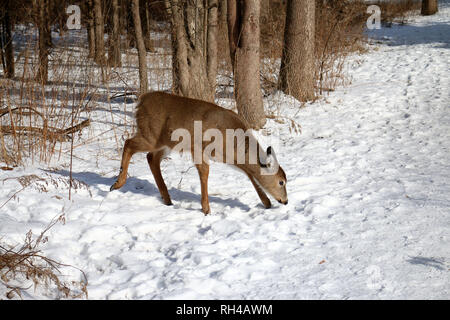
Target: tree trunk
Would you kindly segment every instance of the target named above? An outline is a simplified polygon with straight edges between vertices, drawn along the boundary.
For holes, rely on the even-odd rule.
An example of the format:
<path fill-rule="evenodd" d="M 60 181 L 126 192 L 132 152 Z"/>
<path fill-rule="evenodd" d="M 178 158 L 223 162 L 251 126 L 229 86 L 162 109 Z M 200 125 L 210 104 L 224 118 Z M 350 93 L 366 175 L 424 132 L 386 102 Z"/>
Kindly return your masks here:
<path fill-rule="evenodd" d="M 301 101 L 307 101 L 314 99 L 314 69 L 315 65 L 314 54 L 315 28 L 315 5 L 314 1 L 304 0 L 288 0 L 287 6 L 285 30 L 284 35 L 284 41 L 279 80 L 279 89 Z"/>
<path fill-rule="evenodd" d="M 270 0 L 261 0 L 260 19 L 260 25 L 266 24 L 270 22 Z"/>
<path fill-rule="evenodd" d="M 7 4 L 3 12 L 3 17 L 1 22 L 2 32 L 0 36 L 1 43 L 1 47 L 2 63 L 4 71 L 5 78 L 13 78 L 15 73 L 14 58 L 13 48 L 12 33 L 12 23 L 9 10 L 10 10 Z"/>
<path fill-rule="evenodd" d="M 101 0 L 94 0 L 94 7 L 95 29 L 95 62 L 102 66 L 105 61 L 104 37 L 104 27 L 103 16 L 102 11 Z"/>
<path fill-rule="evenodd" d="M 135 37 L 138 51 L 139 65 L 140 91 L 140 95 L 146 93 L 148 89 L 147 67 L 146 58 L 146 50 L 143 36 L 142 31 L 140 15 L 139 4 L 139 0 L 132 0 L 131 7 L 132 5 L 133 25 L 134 23 Z"/>
<path fill-rule="evenodd" d="M 124 5 L 126 14 L 123 16 L 125 16 L 126 26 L 126 31 L 127 47 L 128 49 L 136 47 L 136 43 L 134 26 L 131 2 L 127 0 L 124 0 L 125 4 Z"/>
<path fill-rule="evenodd" d="M 421 14 L 424 15 L 431 15 L 435 14 L 438 10 L 438 0 L 422 0 L 422 5 Z"/>
<path fill-rule="evenodd" d="M 141 20 L 142 30 L 145 46 L 147 51 L 152 52 L 154 51 L 153 44 L 150 38 L 150 17 L 148 5 L 148 1 L 146 0 L 140 0 L 140 14 Z"/>
<path fill-rule="evenodd" d="M 51 34 L 50 25 L 48 19 L 48 12 L 47 10 L 49 5 L 48 0 L 38 0 L 38 18 L 39 40 L 39 61 L 38 72 L 35 80 L 42 84 L 47 84 L 48 80 L 48 56 L 50 52 L 51 45 Z"/>
<path fill-rule="evenodd" d="M 172 31 L 172 41 L 173 57 L 172 61 L 173 67 L 173 92 L 180 95 L 207 101 L 214 102 L 217 70 L 217 44 L 218 0 L 198 0 L 195 5 L 195 1 L 166 0 L 166 7 L 171 15 Z"/>
<path fill-rule="evenodd" d="M 207 31 L 207 42 L 206 40 L 207 48 L 206 52 L 207 56 L 207 74 L 209 82 L 211 85 L 213 90 L 215 91 L 215 86 L 217 73 L 218 59 L 218 41 L 217 36 L 218 32 L 219 16 L 218 9 L 219 5 L 218 0 L 214 1 L 206 1 L 206 5 L 210 7 L 207 11 L 207 19 L 206 23 Z"/>
<path fill-rule="evenodd" d="M 119 4 L 119 0 L 112 0 L 112 16 L 111 23 L 112 21 L 111 33 L 109 41 L 109 49 L 108 62 L 111 67 L 120 67 L 121 64 L 120 35 L 120 26 L 119 11 L 120 7 Z"/>
<path fill-rule="evenodd" d="M 87 28 L 88 42 L 89 52 L 88 57 L 90 58 L 94 58 L 95 56 L 95 24 L 94 17 L 93 4 L 93 0 L 88 0 L 86 5 L 87 13 L 86 12 L 87 20 Z"/>
<path fill-rule="evenodd" d="M 235 95 L 238 112 L 251 127 L 255 129 L 259 129 L 263 127 L 266 121 L 262 98 L 260 83 L 260 28 L 259 24 L 260 14 L 260 2 L 257 0 L 228 0 L 227 16 L 229 33 L 230 53 L 235 79 Z"/>

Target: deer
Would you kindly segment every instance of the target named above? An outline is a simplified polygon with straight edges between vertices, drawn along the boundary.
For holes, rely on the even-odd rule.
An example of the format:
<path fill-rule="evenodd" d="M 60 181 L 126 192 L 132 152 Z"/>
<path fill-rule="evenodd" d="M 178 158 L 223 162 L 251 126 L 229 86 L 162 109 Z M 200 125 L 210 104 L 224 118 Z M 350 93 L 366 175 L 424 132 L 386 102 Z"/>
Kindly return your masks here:
<path fill-rule="evenodd" d="M 257 193 L 263 205 L 267 209 L 272 206 L 266 192 L 281 204 L 288 205 L 288 198 L 286 188 L 287 179 L 285 173 L 279 164 L 274 151 L 270 145 L 265 151 L 251 133 L 247 135 L 244 143 L 228 139 L 208 154 L 205 139 L 198 139 L 195 135 L 199 129 L 202 135 L 212 131 L 215 135 L 215 142 L 220 142 L 218 135 L 226 136 L 234 130 L 249 132 L 250 127 L 237 113 L 219 106 L 213 103 L 163 92 L 150 92 L 140 96 L 136 109 L 135 117 L 137 130 L 135 135 L 131 138 L 126 140 L 124 144 L 119 175 L 109 191 L 120 189 L 126 182 L 129 164 L 133 155 L 138 152 L 147 152 L 147 160 L 160 194 L 165 205 L 172 205 L 171 198 L 161 173 L 160 162 L 172 151 L 182 152 L 179 147 L 179 140 L 180 136 L 175 134 L 181 130 L 187 133 L 189 142 L 183 150 L 191 153 L 193 159 L 200 178 L 202 211 L 207 216 L 210 212 L 208 193 L 208 181 L 210 161 L 220 161 L 232 165 L 247 176 Z"/>

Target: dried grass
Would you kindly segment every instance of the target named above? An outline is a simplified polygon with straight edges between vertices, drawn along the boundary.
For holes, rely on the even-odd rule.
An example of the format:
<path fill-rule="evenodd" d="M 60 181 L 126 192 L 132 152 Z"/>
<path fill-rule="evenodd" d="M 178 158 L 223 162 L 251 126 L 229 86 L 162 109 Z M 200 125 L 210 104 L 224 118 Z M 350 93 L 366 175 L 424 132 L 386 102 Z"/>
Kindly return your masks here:
<path fill-rule="evenodd" d="M 23 299 L 22 293 L 34 286 L 35 291 L 38 286 L 50 291 L 53 286 L 57 289 L 57 297 L 70 298 L 77 298 L 88 297 L 87 284 L 88 284 L 86 276 L 83 271 L 75 267 L 61 263 L 44 256 L 39 248 L 40 245 L 46 243 L 49 239 L 45 235 L 49 229 L 59 222 L 65 223 L 64 213 L 49 224 L 40 234 L 36 239 L 33 239 L 33 234 L 30 230 L 26 235 L 24 242 L 19 249 L 10 248 L 6 245 L 0 245 L 0 284 L 6 288 L 6 298 L 11 299 L 16 295 Z M 84 280 L 78 281 L 63 281 L 60 267 L 69 267 L 74 268 L 80 271 Z"/>
<path fill-rule="evenodd" d="M 23 26 L 17 29 L 15 37 L 19 39 L 17 45 L 21 50 L 16 59 L 16 73 L 21 75 L 13 79 L 0 79 L 0 161 L 13 165 L 23 164 L 23 159 L 31 159 L 32 162 L 36 161 L 50 163 L 54 155 L 61 152 L 61 146 L 64 141 L 71 140 L 73 132 L 78 130 L 66 130 L 70 127 L 76 126 L 89 118 L 91 97 L 95 95 L 95 89 L 91 85 L 92 79 L 94 75 L 88 64 L 82 64 L 70 44 L 60 40 L 63 44 L 54 49 L 50 56 L 49 69 L 50 84 L 39 83 L 35 81 L 38 68 L 37 59 L 38 54 L 31 49 L 35 46 L 34 29 Z M 78 72 L 74 72 L 74 66 L 78 67 Z M 85 121 L 83 126 L 90 123 Z"/>

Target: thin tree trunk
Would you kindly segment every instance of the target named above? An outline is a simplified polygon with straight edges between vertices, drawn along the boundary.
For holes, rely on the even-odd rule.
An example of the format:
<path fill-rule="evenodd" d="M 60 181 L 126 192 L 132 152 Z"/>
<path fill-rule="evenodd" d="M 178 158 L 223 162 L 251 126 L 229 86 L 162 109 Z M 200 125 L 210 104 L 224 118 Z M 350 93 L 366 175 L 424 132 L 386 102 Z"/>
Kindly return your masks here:
<path fill-rule="evenodd" d="M 228 20 L 230 51 L 230 55 L 233 67 L 235 82 L 235 95 L 238 112 L 251 127 L 255 129 L 259 129 L 263 127 L 266 121 L 262 97 L 260 82 L 260 28 L 259 24 L 260 14 L 260 2 L 257 0 L 228 0 Z"/>
<path fill-rule="evenodd" d="M 438 12 L 438 0 L 422 0 L 422 5 L 421 14 L 424 15 L 432 15 Z"/>
<path fill-rule="evenodd" d="M 102 11 L 101 0 L 94 0 L 94 7 L 95 29 L 95 61 L 102 66 L 105 61 L 104 37 L 104 27 L 103 16 Z"/>
<path fill-rule="evenodd" d="M 48 18 L 48 0 L 39 0 L 38 5 L 38 18 L 39 40 L 39 63 L 38 72 L 35 80 L 45 85 L 48 81 L 48 56 L 50 52 L 51 42 L 51 32 L 49 23 Z"/>
<path fill-rule="evenodd" d="M 279 80 L 279 89 L 301 101 L 306 101 L 314 99 L 314 65 L 315 17 L 315 5 L 314 1 L 304 0 L 288 0 L 287 6 L 285 30 L 284 35 L 284 41 Z"/>
<path fill-rule="evenodd" d="M 142 31 L 140 15 L 139 4 L 139 0 L 132 0 L 132 8 L 133 21 L 135 33 L 135 37 L 138 51 L 139 65 L 140 90 L 140 95 L 146 93 L 148 89 L 147 69 L 146 56 L 146 50 L 143 36 Z"/>
<path fill-rule="evenodd" d="M 87 28 L 88 42 L 89 52 L 88 57 L 90 58 L 94 58 L 96 49 L 95 48 L 95 24 L 94 17 L 93 4 L 93 0 L 88 0 L 86 5 L 87 13 Z"/>
<path fill-rule="evenodd" d="M 108 62 L 110 66 L 115 67 L 119 67 L 122 65 L 121 62 L 120 38 L 120 26 L 119 11 L 120 7 L 119 4 L 119 0 L 112 0 L 112 18 L 111 37 L 109 40 L 109 51 Z"/>
<path fill-rule="evenodd" d="M 136 46 L 135 32 L 134 27 L 132 9 L 131 1 L 125 0 L 125 5 L 124 3 L 125 9 L 126 28 L 127 48 L 135 48 Z"/>
<path fill-rule="evenodd" d="M 13 78 L 15 73 L 14 58 L 13 48 L 12 33 L 12 23 L 11 19 L 8 4 L 3 12 L 4 12 L 3 18 L 1 22 L 2 31 L 1 38 L 1 47 L 2 61 L 4 72 L 6 78 Z"/>
<path fill-rule="evenodd" d="M 140 14 L 141 20 L 142 30 L 145 46 L 147 51 L 152 52 L 154 51 L 153 44 L 150 38 L 150 17 L 148 5 L 148 1 L 146 0 L 140 0 Z"/>

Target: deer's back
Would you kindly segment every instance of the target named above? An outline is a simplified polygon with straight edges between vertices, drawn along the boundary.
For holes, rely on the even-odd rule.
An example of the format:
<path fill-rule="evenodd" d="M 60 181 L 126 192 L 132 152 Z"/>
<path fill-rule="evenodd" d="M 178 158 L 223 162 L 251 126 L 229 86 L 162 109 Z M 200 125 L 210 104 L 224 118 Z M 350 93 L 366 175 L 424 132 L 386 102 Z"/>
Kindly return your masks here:
<path fill-rule="evenodd" d="M 176 142 L 171 141 L 172 132 L 181 128 L 188 130 L 192 135 L 194 131 L 194 121 L 201 121 L 202 129 L 203 133 L 206 129 L 215 128 L 225 132 L 225 129 L 240 129 L 247 130 L 247 127 L 238 115 L 232 111 L 220 107 L 211 103 L 199 100 L 174 95 L 162 92 L 152 92 L 141 96 L 140 101 L 137 107 L 136 118 L 138 133 L 144 137 L 150 137 L 157 138 L 159 147 L 166 146 L 172 147 Z"/>

